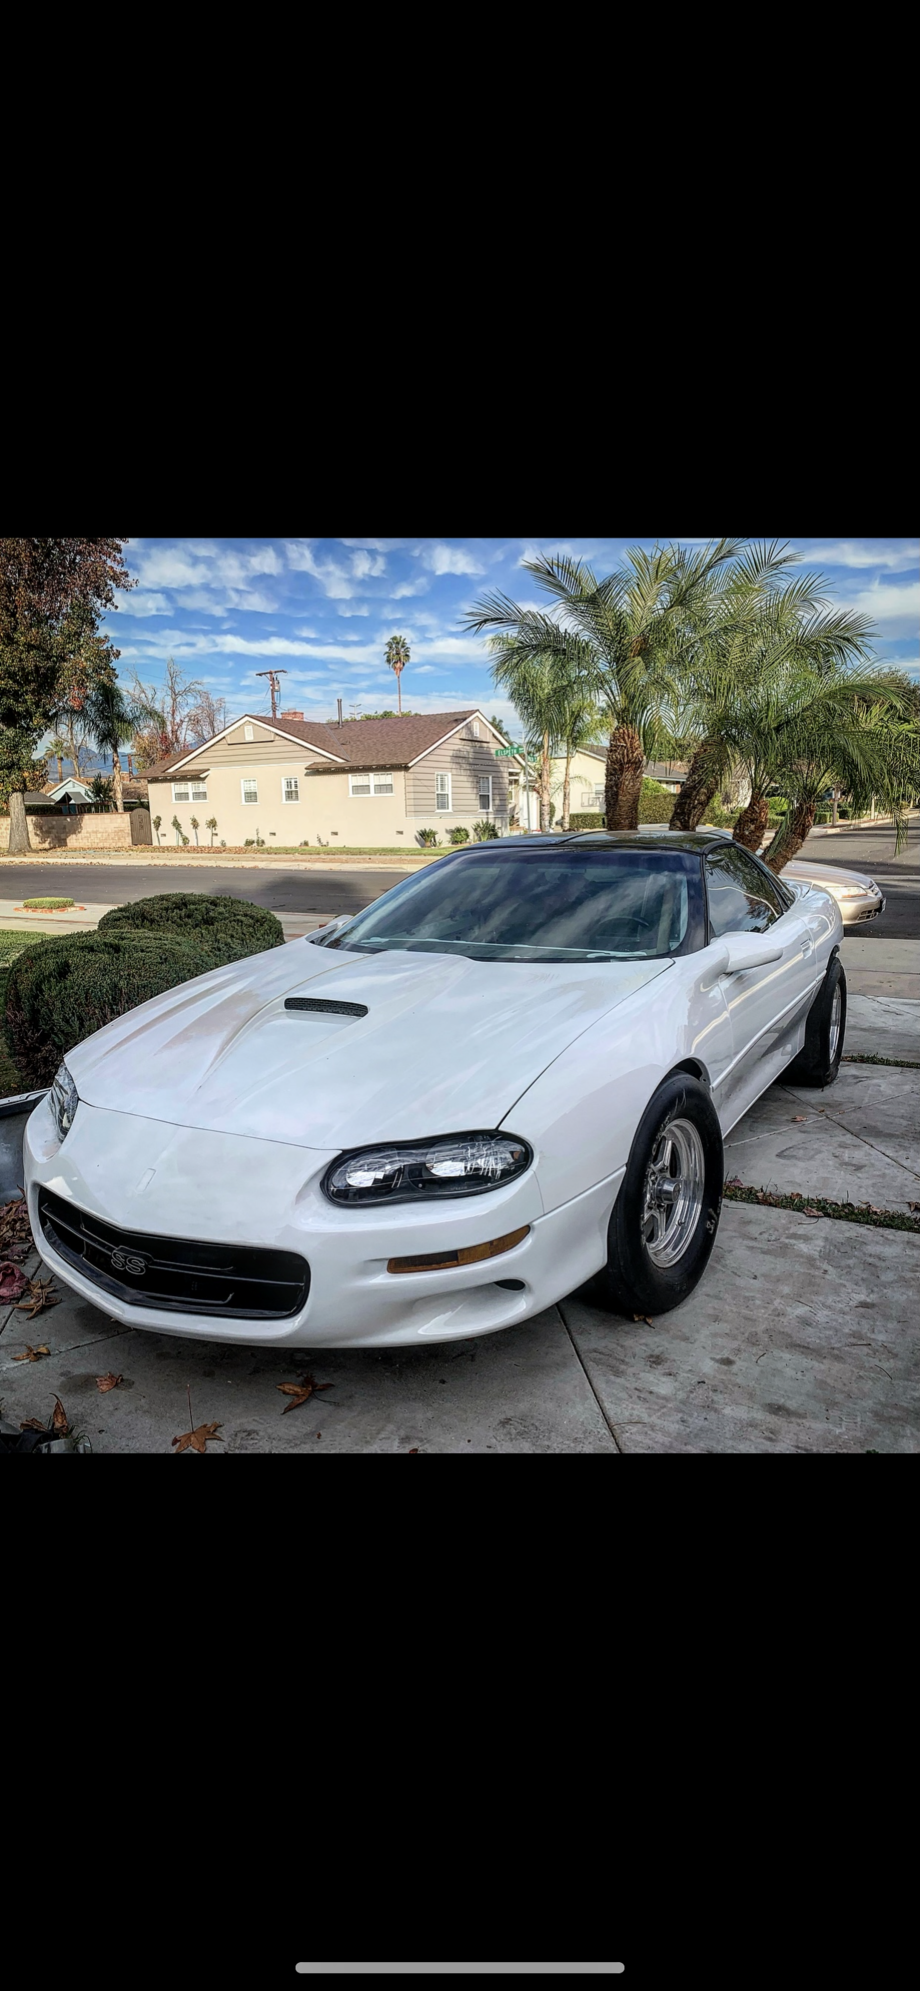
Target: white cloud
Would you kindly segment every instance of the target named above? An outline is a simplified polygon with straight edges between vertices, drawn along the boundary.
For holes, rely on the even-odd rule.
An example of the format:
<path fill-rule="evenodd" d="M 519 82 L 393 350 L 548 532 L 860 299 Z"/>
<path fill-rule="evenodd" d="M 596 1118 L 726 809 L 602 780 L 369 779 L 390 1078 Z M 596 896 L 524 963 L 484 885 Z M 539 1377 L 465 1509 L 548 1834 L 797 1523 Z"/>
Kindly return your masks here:
<path fill-rule="evenodd" d="M 430 583 L 426 578 L 422 577 L 414 581 L 408 581 L 398 584 L 389 597 L 391 601 L 419 595 L 427 592 L 430 587 Z"/>
<path fill-rule="evenodd" d="M 869 539 L 833 542 L 803 549 L 802 557 L 805 564 L 835 565 L 855 568 L 916 569 L 920 561 L 920 546 L 917 542 L 873 540 Z"/>
<path fill-rule="evenodd" d="M 386 564 L 382 556 L 361 550 L 353 553 L 347 568 L 331 557 L 318 559 L 307 541 L 302 540 L 294 542 L 286 542 L 286 552 L 290 566 L 296 570 L 308 572 L 320 581 L 328 597 L 336 599 L 348 599 L 356 593 L 356 581 L 376 577 L 385 572 Z"/>
<path fill-rule="evenodd" d="M 126 614 L 142 618 L 163 614 L 168 614 L 172 611 L 165 595 L 160 593 L 151 593 L 118 591 L 116 598 L 118 607 Z"/>
<path fill-rule="evenodd" d="M 405 539 L 397 538 L 390 539 L 353 537 L 349 538 L 340 538 L 338 543 L 349 548 L 369 548 L 377 552 L 384 553 L 404 547 L 408 543 Z"/>
<path fill-rule="evenodd" d="M 869 617 L 874 625 L 884 626 L 888 635 L 913 636 L 920 621 L 920 581 L 903 584 L 880 580 L 855 594 L 837 598 L 838 607 Z"/>
<path fill-rule="evenodd" d="M 342 617 L 367 617 L 370 613 L 370 607 L 366 604 L 355 603 L 350 605 L 340 604 L 337 609 L 337 614 Z"/>
<path fill-rule="evenodd" d="M 449 574 L 462 575 L 481 575 L 486 571 L 483 565 L 463 549 L 450 547 L 442 544 L 436 544 L 422 551 L 420 555 L 423 564 L 437 575 Z"/>

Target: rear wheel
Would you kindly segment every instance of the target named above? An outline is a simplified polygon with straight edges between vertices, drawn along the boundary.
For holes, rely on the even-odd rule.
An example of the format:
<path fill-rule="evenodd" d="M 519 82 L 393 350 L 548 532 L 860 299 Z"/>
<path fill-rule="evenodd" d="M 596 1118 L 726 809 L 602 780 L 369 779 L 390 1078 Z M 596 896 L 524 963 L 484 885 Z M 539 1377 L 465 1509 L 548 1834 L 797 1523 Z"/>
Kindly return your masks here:
<path fill-rule="evenodd" d="M 791 1082 L 806 1086 L 825 1087 L 836 1081 L 843 1049 L 846 1024 L 846 978 L 839 956 L 835 956 L 829 966 L 824 980 L 814 1000 L 808 1016 L 805 1045 L 784 1075 Z"/>
<path fill-rule="evenodd" d="M 666 1080 L 655 1093 L 637 1129 L 624 1179 L 608 1227 L 608 1264 L 599 1277 L 604 1297 L 613 1310 L 626 1314 L 666 1312 L 688 1297 L 702 1276 L 712 1250 L 720 1216 L 723 1179 L 723 1145 L 718 1117 L 705 1085 L 688 1074 L 679 1073 Z"/>

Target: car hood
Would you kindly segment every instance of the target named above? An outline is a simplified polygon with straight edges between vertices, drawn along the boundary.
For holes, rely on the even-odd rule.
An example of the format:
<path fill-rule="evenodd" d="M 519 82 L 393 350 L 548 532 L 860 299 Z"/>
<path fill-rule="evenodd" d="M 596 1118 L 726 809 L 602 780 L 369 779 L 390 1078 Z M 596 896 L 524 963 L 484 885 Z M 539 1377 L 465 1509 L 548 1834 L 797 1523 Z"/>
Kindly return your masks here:
<path fill-rule="evenodd" d="M 799 860 L 793 860 L 783 867 L 781 875 L 802 882 L 812 882 L 826 890 L 835 883 L 839 885 L 859 885 L 869 888 L 874 882 L 870 877 L 839 866 Z"/>
<path fill-rule="evenodd" d="M 603 1015 L 670 969 L 670 960 L 570 965 L 475 961 L 459 956 L 391 952 L 373 957 L 323 949 L 300 940 L 188 982 L 121 1017 L 66 1054 L 79 1096 L 89 1105 L 166 1122 L 325 1149 L 497 1127 L 521 1094 L 569 1044 Z M 288 1009 L 286 999 L 298 996 L 366 1006 L 365 1016 Z"/>

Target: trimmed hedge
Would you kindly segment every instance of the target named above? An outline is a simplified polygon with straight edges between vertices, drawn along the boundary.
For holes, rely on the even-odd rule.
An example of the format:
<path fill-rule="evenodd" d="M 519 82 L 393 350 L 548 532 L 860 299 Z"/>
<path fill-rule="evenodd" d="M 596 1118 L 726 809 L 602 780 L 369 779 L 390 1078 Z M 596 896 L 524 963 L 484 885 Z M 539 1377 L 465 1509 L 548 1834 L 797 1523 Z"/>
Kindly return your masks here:
<path fill-rule="evenodd" d="M 656 823 L 666 826 L 670 821 L 676 797 L 666 789 L 658 793 L 641 793 L 639 798 L 638 821 L 642 823 Z M 594 812 L 574 813 L 570 813 L 570 829 L 575 830 L 604 829 L 606 820 L 604 813 Z"/>
<path fill-rule="evenodd" d="M 129 933 L 151 935 L 174 934 L 204 948 L 211 958 L 209 965 L 225 964 L 284 944 L 284 930 L 274 914 L 251 903 L 228 896 L 197 893 L 164 893 L 115 908 L 103 916 L 97 929 L 100 934 L 116 936 Z"/>
<path fill-rule="evenodd" d="M 165 931 L 158 934 L 92 932 L 44 939 L 24 949 L 13 962 L 9 972 L 6 1003 L 6 1029 L 25 1087 L 49 1086 L 63 1057 L 71 1048 L 125 1012 L 178 985 L 223 964 L 198 941 Z"/>

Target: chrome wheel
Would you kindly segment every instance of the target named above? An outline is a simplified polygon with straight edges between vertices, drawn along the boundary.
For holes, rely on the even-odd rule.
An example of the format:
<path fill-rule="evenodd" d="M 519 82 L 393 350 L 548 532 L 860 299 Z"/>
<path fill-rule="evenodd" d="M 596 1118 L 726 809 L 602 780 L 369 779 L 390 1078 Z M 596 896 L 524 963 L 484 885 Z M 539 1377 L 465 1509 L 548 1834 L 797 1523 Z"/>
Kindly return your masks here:
<path fill-rule="evenodd" d="M 829 1060 L 831 1064 L 836 1057 L 840 1036 L 842 1001 L 839 980 L 833 994 L 829 1030 Z"/>
<path fill-rule="evenodd" d="M 665 1267 L 675 1264 L 687 1249 L 697 1228 L 704 1195 L 705 1169 L 703 1145 L 697 1128 L 689 1120 L 675 1119 L 668 1124 L 657 1140 L 645 1177 L 640 1235 L 654 1265 Z"/>

